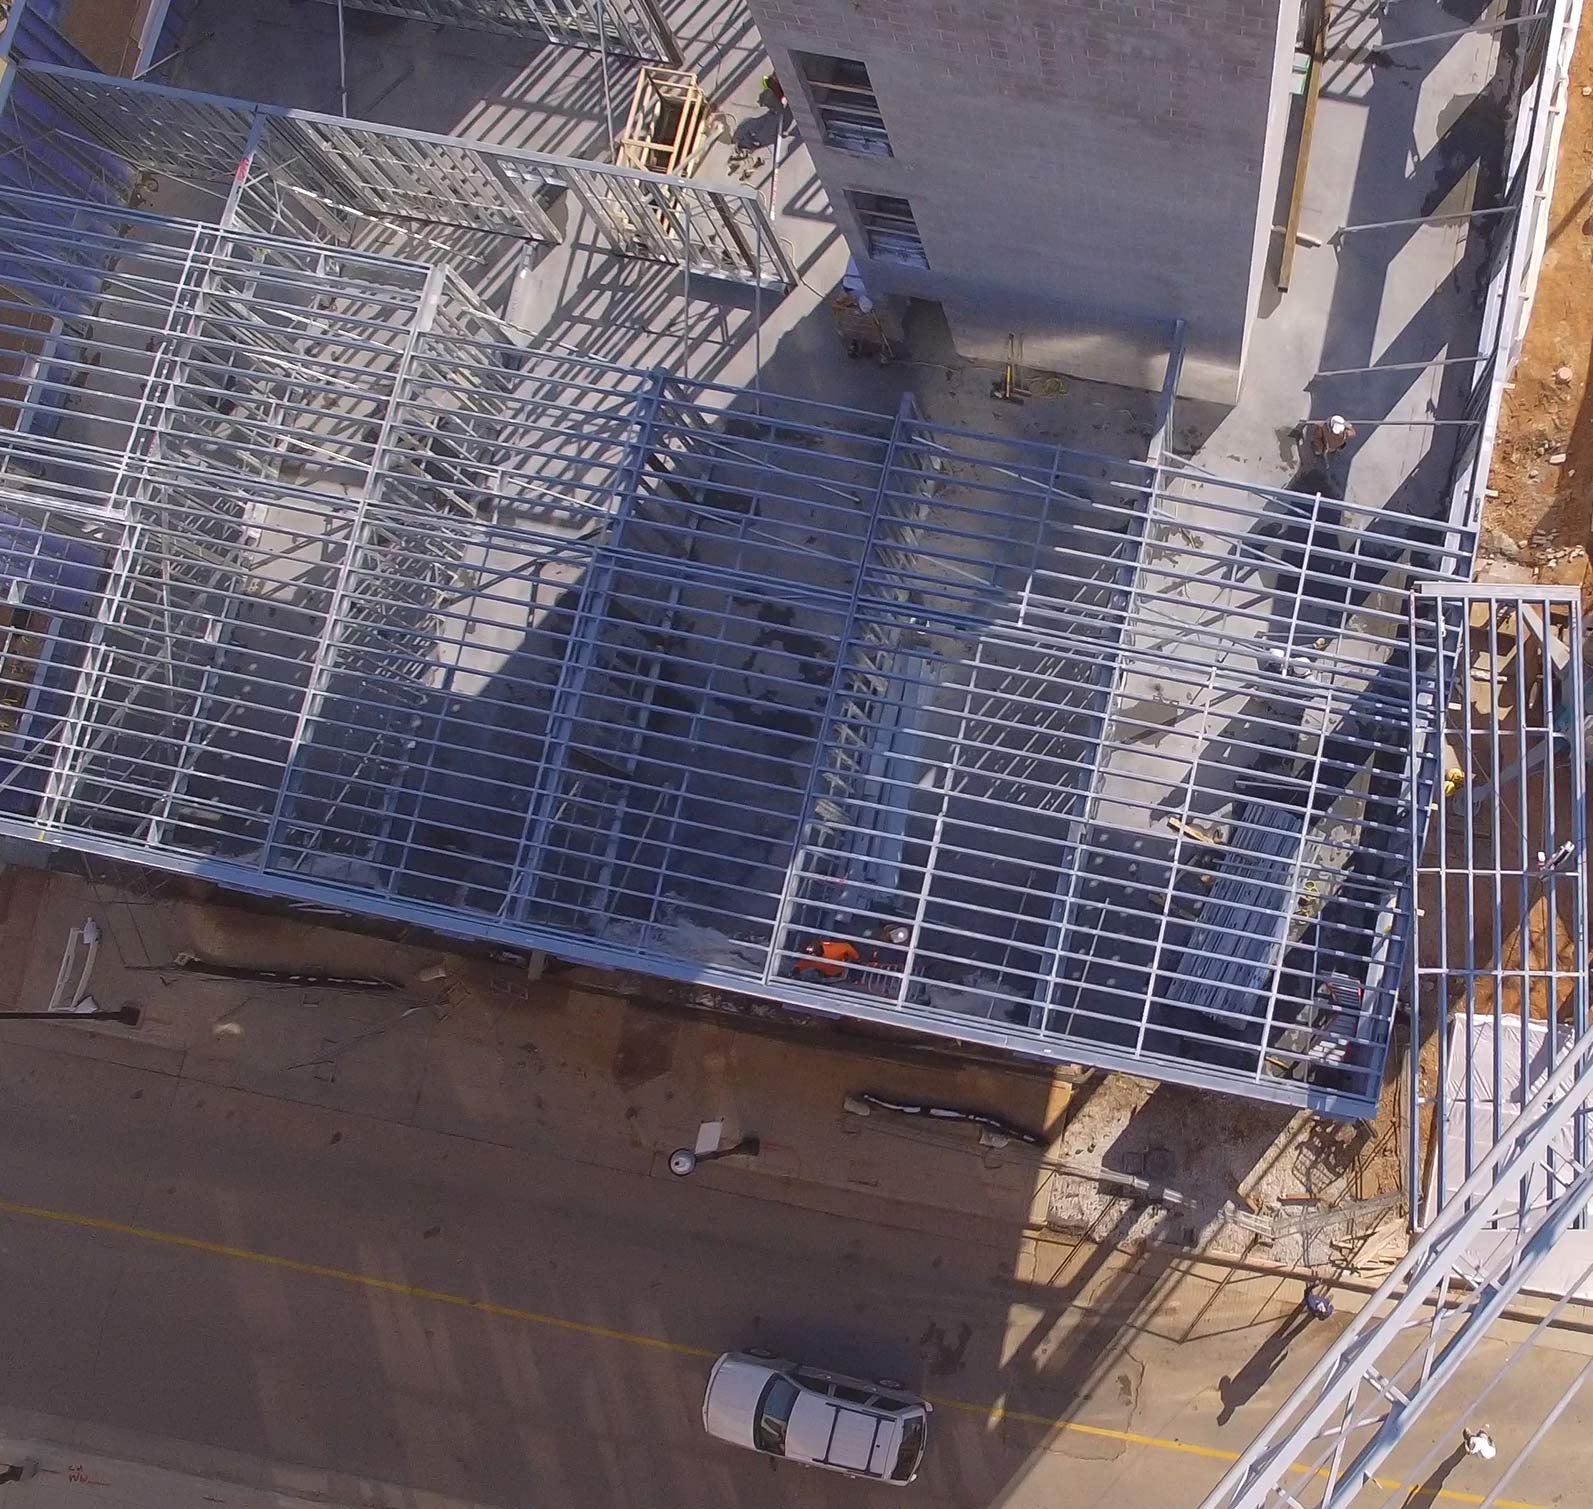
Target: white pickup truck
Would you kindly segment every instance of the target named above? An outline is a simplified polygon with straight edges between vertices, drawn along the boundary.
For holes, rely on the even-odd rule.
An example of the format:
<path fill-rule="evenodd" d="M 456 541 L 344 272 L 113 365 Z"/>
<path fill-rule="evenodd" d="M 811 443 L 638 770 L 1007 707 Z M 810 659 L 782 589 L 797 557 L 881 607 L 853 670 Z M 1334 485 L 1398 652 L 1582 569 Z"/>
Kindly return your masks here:
<path fill-rule="evenodd" d="M 755 1349 L 723 1354 L 712 1367 L 703 1404 L 704 1427 L 710 1435 L 735 1445 L 872 1480 L 904 1486 L 915 1478 L 925 1452 L 930 1405 L 891 1379 L 871 1382 L 800 1365 Z"/>

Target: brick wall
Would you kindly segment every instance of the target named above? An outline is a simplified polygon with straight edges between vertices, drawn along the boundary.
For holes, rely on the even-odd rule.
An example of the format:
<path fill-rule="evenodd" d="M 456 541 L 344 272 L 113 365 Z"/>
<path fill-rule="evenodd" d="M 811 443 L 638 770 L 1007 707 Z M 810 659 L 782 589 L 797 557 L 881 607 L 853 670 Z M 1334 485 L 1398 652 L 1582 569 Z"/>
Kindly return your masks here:
<path fill-rule="evenodd" d="M 749 0 L 846 237 L 859 254 L 864 246 L 843 190 L 861 187 L 909 199 L 931 263 L 929 272 L 858 259 L 878 291 L 937 298 L 944 304 L 960 349 L 970 356 L 1000 357 L 1008 329 L 1022 331 L 1029 363 L 1155 386 L 1168 323 L 1181 316 L 1190 326 L 1186 391 L 1231 398 L 1270 226 L 1296 16 L 1295 0 Z M 855 57 L 867 64 L 896 155 L 877 159 L 825 148 L 791 51 Z"/>

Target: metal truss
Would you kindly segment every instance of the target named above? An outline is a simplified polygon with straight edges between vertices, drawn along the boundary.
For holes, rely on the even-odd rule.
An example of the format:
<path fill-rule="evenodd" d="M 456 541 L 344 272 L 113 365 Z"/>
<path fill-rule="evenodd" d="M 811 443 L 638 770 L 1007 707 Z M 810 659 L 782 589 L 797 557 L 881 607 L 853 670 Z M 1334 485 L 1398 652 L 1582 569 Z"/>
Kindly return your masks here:
<path fill-rule="evenodd" d="M 105 172 L 107 162 L 208 193 L 217 223 L 347 246 L 381 255 L 447 262 L 463 272 L 502 253 L 503 239 L 554 244 L 563 238 L 548 209 L 562 193 L 572 196 L 613 251 L 682 265 L 692 274 L 785 289 L 797 278 L 757 192 L 573 158 L 560 157 L 30 62 L 19 64 L 9 107 L 21 185 L 56 194 L 65 182 Z M 107 185 L 106 200 L 122 196 Z"/>
<path fill-rule="evenodd" d="M 0 784 L 0 831 L 231 884 L 1031 1053 L 1353 1115 L 1375 1103 L 1394 1005 L 1385 957 L 1403 922 L 1413 677 L 1432 707 L 1431 669 L 1410 664 L 1405 603 L 1412 586 L 1465 573 L 1470 537 L 1428 520 L 1211 476 L 1182 464 L 1099 456 L 932 424 L 908 402 L 894 417 L 682 381 L 517 345 L 452 274 L 415 262 L 16 193 L 0 228 L 0 306 L 19 321 L 74 290 L 85 258 L 108 269 L 101 296 L 28 375 L 28 404 L 58 421 L 0 441 L 0 533 L 11 531 L 17 593 L 82 567 L 93 584 L 45 608 L 2 671 L 0 693 L 22 708 Z M 852 939 L 861 966 L 834 985 L 801 978 L 802 946 L 816 935 Z"/>
<path fill-rule="evenodd" d="M 1593 1199 L 1593 1166 L 1566 1153 L 1567 1132 L 1593 1095 L 1593 1032 L 1584 1032 L 1569 1045 L 1536 1094 L 1438 1213 L 1416 1244 L 1206 1499 L 1201 1509 L 1309 1509 L 1344 1509 L 1362 1497 L 1389 1506 L 1408 1501 L 1409 1484 L 1381 1481 L 1376 1474 L 1395 1446 L 1412 1430 L 1446 1385 L 1454 1384 L 1466 1359 Z M 1590 1370 L 1584 1367 L 1514 1459 L 1486 1502 L 1493 1503 L 1582 1386 Z M 1558 1318 L 1567 1301 L 1552 1306 L 1510 1361 L 1528 1355 L 1532 1338 Z M 1497 1373 L 1467 1403 L 1475 1420 L 1503 1373 Z M 1516 1191 L 1530 1187 L 1545 1192 L 1529 1211 L 1519 1211 Z M 1444 1443 L 1413 1469 L 1419 1477 L 1453 1443 Z M 1509 1238 L 1481 1246 L 1479 1237 L 1505 1231 Z"/>
<path fill-rule="evenodd" d="M 602 49 L 647 62 L 678 63 L 680 55 L 673 39 L 651 0 L 346 0 L 350 7 L 387 15 L 502 34 L 540 38 L 556 44 L 596 50 Z"/>

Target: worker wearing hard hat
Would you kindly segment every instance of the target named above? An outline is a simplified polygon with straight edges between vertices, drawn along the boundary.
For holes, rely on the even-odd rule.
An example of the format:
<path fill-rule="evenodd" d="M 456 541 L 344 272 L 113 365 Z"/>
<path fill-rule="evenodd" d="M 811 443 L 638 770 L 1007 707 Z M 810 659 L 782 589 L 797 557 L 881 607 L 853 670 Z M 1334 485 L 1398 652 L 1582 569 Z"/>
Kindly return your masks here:
<path fill-rule="evenodd" d="M 1329 455 L 1343 448 L 1357 433 L 1353 425 L 1340 415 L 1332 415 L 1326 419 L 1317 421 L 1310 428 L 1311 448 L 1318 454 L 1324 456 Z"/>
<path fill-rule="evenodd" d="M 856 948 L 845 940 L 829 939 L 815 939 L 803 946 L 802 955 L 793 966 L 793 974 L 799 978 L 833 983 L 844 979 L 850 965 L 858 963 L 860 957 Z"/>

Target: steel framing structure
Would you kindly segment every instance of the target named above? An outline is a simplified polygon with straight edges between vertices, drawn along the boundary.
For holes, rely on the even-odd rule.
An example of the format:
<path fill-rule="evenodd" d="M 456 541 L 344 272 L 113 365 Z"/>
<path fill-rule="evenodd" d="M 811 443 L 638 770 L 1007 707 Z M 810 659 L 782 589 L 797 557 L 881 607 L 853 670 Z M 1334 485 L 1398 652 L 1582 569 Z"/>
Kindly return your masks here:
<path fill-rule="evenodd" d="M 349 7 L 414 20 L 515 36 L 536 37 L 557 44 L 594 50 L 603 49 L 646 62 L 679 63 L 678 48 L 651 0 L 345 0 Z"/>
<path fill-rule="evenodd" d="M 1203 1509 L 1344 1509 L 1356 1502 L 1402 1503 L 1410 1488 L 1378 1474 L 1442 1389 L 1455 1388 L 1468 1356 L 1574 1229 L 1586 1227 L 1593 1185 L 1587 1122 L 1593 1089 L 1593 1031 L 1587 1012 L 1586 629 L 1576 588 L 1427 584 L 1411 600 L 1411 667 L 1435 666 L 1432 684 L 1449 689 L 1447 739 L 1414 774 L 1411 833 L 1418 902 L 1412 941 L 1411 992 L 1416 1038 L 1429 1015 L 1438 1024 L 1438 1088 L 1424 1099 L 1413 1056 L 1412 1159 L 1418 1164 L 1423 1100 L 1432 1107 L 1431 1199 L 1426 1229 L 1399 1265 L 1204 1502 Z M 1479 1005 L 1492 1006 L 1494 1092 L 1478 1105 L 1469 1062 L 1461 1092 L 1451 1101 L 1445 1056 L 1449 1021 L 1472 1022 Z M 1506 1361 L 1456 1406 L 1463 1419 L 1482 1420 L 1490 1394 L 1593 1277 L 1592 1264 L 1566 1285 Z M 1593 1374 L 1593 1363 L 1574 1374 L 1529 1440 L 1516 1450 L 1483 1503 L 1496 1503 Z M 1513 1104 L 1500 1088 L 1500 1020 L 1509 994 L 1523 1032 L 1518 1097 Z M 1461 1168 L 1446 1167 L 1444 1132 L 1456 1120 L 1464 1129 Z M 1401 1474 L 1420 1480 L 1454 1444 L 1446 1438 Z M 1545 1052 L 1527 1061 L 1527 1024 L 1541 1027 Z M 1532 917 L 1542 922 L 1548 951 L 1534 958 Z M 1451 760 L 1468 780 L 1445 787 L 1443 766 Z M 1572 947 L 1569 964 L 1555 953 L 1562 924 Z"/>
<path fill-rule="evenodd" d="M 49 349 L 17 370 L 25 421 L 0 449 L 0 531 L 22 620 L 0 679 L 15 724 L 0 789 L 0 831 L 257 890 L 1012 1049 L 1353 1116 L 1375 1106 L 1412 916 L 1410 826 L 1441 730 L 1447 662 L 1410 635 L 1411 591 L 1467 576 L 1498 373 L 1482 365 L 1450 493 L 1420 516 L 1213 476 L 1164 452 L 1180 345 L 1173 341 L 1158 436 L 1145 459 L 1100 456 L 934 425 L 907 402 L 894 417 L 696 383 L 528 348 L 470 293 L 452 235 L 536 237 L 546 196 L 565 187 L 598 216 L 697 271 L 691 183 L 55 69 L 30 68 L 17 92 L 73 119 L 93 152 L 121 149 L 142 172 L 199 176 L 223 204 L 210 225 L 94 208 L 23 189 L 0 202 L 1 305 L 19 328 L 54 313 Z M 1495 245 L 1483 350 L 1508 343 L 1525 251 L 1512 236 Z M 818 935 L 851 938 L 862 962 L 839 984 L 802 978 L 803 945 Z M 1511 195 L 1525 209 L 1539 149 L 1512 149 Z M 740 273 L 759 277 L 779 244 L 759 219 Z M 409 206 L 421 228 L 397 230 L 368 206 Z"/>
<path fill-rule="evenodd" d="M 192 186 L 211 196 L 218 224 L 329 242 L 383 255 L 448 262 L 460 271 L 501 251 L 504 239 L 556 244 L 563 236 L 548 207 L 561 194 L 570 194 L 613 252 L 683 265 L 693 277 L 723 278 L 783 291 L 797 276 L 756 191 L 644 171 L 111 77 L 43 63 L 20 62 L 10 86 L 5 132 L 13 140 L 21 186 L 47 193 L 63 192 L 62 153 L 73 158 L 74 175 L 103 174 L 106 156 L 146 174 Z M 77 140 L 50 120 L 73 122 Z"/>
<path fill-rule="evenodd" d="M 56 624 L 49 662 L 8 661 L 12 701 L 28 704 L 0 790 L 0 831 L 279 894 L 1004 1047 L 1353 1115 L 1375 1103 L 1394 1005 L 1389 960 L 1404 925 L 1402 792 L 1413 750 L 1404 603 L 1412 585 L 1465 574 L 1471 539 L 1448 524 L 1209 476 L 1161 454 L 1137 462 L 949 429 L 905 406 L 893 417 L 714 387 L 528 349 L 511 341 L 450 272 L 418 263 L 17 193 L 0 223 L 0 260 L 18 317 L 74 288 L 85 262 L 110 269 L 101 298 L 31 376 L 32 402 L 66 410 L 55 434 L 8 436 L 0 453 L 0 498 L 19 556 L 100 562 L 101 586 Z M 853 937 L 867 964 L 838 986 L 798 978 L 802 944 L 818 933 Z"/>
<path fill-rule="evenodd" d="M 1503 587 L 1426 594 L 1413 605 L 1414 636 L 1441 656 L 1438 683 L 1456 688 L 1449 702 L 1443 763 L 1459 772 L 1464 784 L 1445 783 L 1438 768 L 1430 773 L 1432 823 L 1412 828 L 1418 899 L 1412 941 L 1413 1042 L 1436 1035 L 1437 1057 L 1433 1090 L 1423 1095 L 1420 1062 L 1411 1055 L 1411 1189 L 1426 1195 L 1413 1203 L 1413 1223 L 1420 1227 L 1423 1209 L 1442 1209 L 1524 1104 L 1540 1078 L 1589 1027 L 1585 625 L 1580 598 L 1572 589 Z M 1576 1159 L 1588 1159 L 1588 1126 L 1585 1112 L 1569 1127 Z M 1424 1167 L 1420 1133 L 1430 1106 L 1433 1133 Z M 1516 1061 L 1506 1073 L 1506 1022 L 1513 1023 Z M 1454 1166 L 1445 1134 L 1460 1129 L 1459 1166 Z M 1451 1028 L 1460 1028 L 1462 1061 L 1451 1063 Z M 1523 1187 L 1518 1202 L 1525 1212 L 1534 1194 Z"/>

